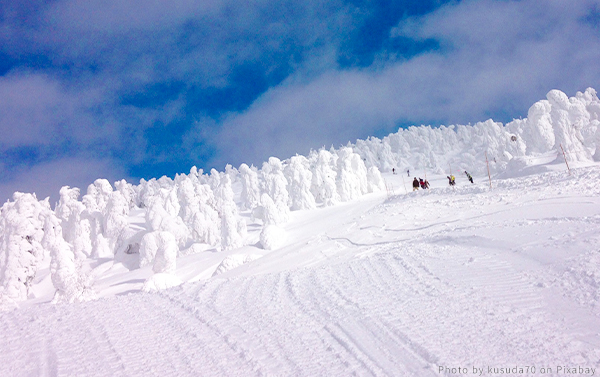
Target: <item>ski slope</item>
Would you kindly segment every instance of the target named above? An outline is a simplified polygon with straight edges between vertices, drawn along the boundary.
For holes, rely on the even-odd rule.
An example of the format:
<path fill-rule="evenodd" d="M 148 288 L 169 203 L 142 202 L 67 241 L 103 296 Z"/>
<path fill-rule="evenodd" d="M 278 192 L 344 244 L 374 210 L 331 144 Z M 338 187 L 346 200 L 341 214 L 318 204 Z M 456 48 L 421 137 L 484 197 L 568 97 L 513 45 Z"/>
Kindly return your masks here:
<path fill-rule="evenodd" d="M 207 251 L 178 258 L 176 275 L 184 284 L 171 289 L 143 292 L 143 284 L 152 274 L 151 266 L 135 270 L 130 260 L 102 260 L 90 266 L 96 276 L 97 301 L 71 304 L 50 305 L 52 289 L 48 271 L 39 274 L 39 299 L 26 301 L 19 309 L 0 313 L 0 376 L 444 376 L 467 375 L 595 375 L 600 372 L 600 165 L 581 167 L 568 172 L 558 164 L 539 174 L 493 180 L 491 190 L 486 176 L 475 176 L 475 185 L 457 173 L 457 187 L 448 187 L 446 176 L 428 176 L 432 189 L 410 192 L 412 176 L 384 174 L 390 192 L 366 195 L 356 200 L 331 207 L 292 212 L 292 219 L 283 226 L 287 235 L 282 247 L 271 251 L 250 245 L 224 252 Z M 246 213 L 249 235 L 258 239 L 259 228 Z"/>

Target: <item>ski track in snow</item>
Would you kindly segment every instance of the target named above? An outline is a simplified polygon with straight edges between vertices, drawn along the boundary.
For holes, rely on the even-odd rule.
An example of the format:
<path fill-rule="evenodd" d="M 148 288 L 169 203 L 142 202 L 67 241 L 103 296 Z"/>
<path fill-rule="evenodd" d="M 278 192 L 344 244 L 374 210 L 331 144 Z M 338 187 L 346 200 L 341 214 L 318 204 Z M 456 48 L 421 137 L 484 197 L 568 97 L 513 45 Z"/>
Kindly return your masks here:
<path fill-rule="evenodd" d="M 336 209 L 325 209 L 317 233 L 301 234 L 288 246 L 215 277 L 156 293 L 130 293 L 86 303 L 66 305 L 36 305 L 0 314 L 0 376 L 165 376 L 430 376 L 453 375 L 437 369 L 441 366 L 471 368 L 526 366 L 544 367 L 579 366 L 600 369 L 600 213 L 599 167 L 576 170 L 574 178 L 555 173 L 499 182 L 491 192 L 484 184 L 431 190 L 386 198 L 376 197 Z M 297 229 L 319 219 L 313 216 L 298 220 Z"/>

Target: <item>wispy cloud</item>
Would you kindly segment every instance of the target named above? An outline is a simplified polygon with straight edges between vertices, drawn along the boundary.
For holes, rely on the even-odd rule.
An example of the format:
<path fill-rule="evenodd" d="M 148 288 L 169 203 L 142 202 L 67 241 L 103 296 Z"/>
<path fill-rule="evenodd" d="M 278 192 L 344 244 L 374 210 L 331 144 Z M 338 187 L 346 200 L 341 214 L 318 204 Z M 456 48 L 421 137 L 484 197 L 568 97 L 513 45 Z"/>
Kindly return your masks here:
<path fill-rule="evenodd" d="M 5 136 L 0 141 L 0 151 L 6 179 L 15 179 L 25 168 L 62 159 L 100 160 L 106 157 L 118 161 L 116 171 L 125 171 L 131 176 L 153 177 L 178 172 L 156 168 L 162 166 L 203 165 L 196 156 L 210 157 L 213 131 L 204 133 L 210 139 L 193 144 L 183 138 L 196 119 L 244 109 L 263 92 L 301 69 L 305 78 L 335 67 L 338 47 L 352 27 L 354 6 L 339 2 L 303 1 L 241 3 L 228 0 L 201 2 L 182 0 L 149 3 L 142 1 L 115 2 L 62 0 L 45 2 L 26 1 L 0 3 L 0 130 Z M 190 149 L 203 148 L 195 157 L 190 157 Z"/>
<path fill-rule="evenodd" d="M 59 82 L 43 74 L 23 72 L 0 77 L 0 132 L 2 136 L 0 140 L 0 146 L 5 148 L 26 145 L 49 144 L 66 137 L 82 140 L 89 139 L 89 133 L 84 130 L 90 128 L 93 122 L 87 103 L 90 99 L 82 93 L 70 93 L 62 88 Z"/>
<path fill-rule="evenodd" d="M 377 129 L 390 129 L 390 125 L 413 123 L 449 124 L 482 121 L 491 116 L 503 122 L 526 114 L 528 106 L 545 96 L 547 91 L 556 88 L 572 93 L 600 83 L 600 38 L 593 24 L 585 21 L 598 1 L 582 1 L 574 5 L 561 1 L 549 2 L 542 7 L 537 1 L 495 1 L 490 0 L 453 3 L 424 16 L 403 19 L 390 33 L 391 38 L 410 38 L 416 41 L 436 40 L 440 48 L 410 57 L 391 60 L 370 68 L 328 72 L 307 83 L 297 84 L 292 82 L 270 90 L 245 111 L 224 118 L 222 131 L 216 140 L 224 156 L 235 162 L 245 161 L 256 162 L 263 160 L 271 153 L 284 157 L 323 145 L 344 144 Z"/>
<path fill-rule="evenodd" d="M 107 159 L 99 160 L 89 160 L 74 158 L 65 158 L 41 163 L 31 167 L 21 168 L 12 171 L 13 178 L 9 181 L 3 180 L 0 184 L 0 206 L 7 200 L 12 198 L 12 194 L 17 191 L 24 192 L 34 192 L 39 200 L 50 196 L 50 203 L 53 207 L 59 198 L 59 189 L 63 186 L 79 187 L 83 196 L 89 184 L 93 183 L 97 178 L 105 178 L 112 182 L 127 178 L 127 172 L 114 160 Z M 6 171 L 0 165 L 0 174 L 7 175 Z"/>

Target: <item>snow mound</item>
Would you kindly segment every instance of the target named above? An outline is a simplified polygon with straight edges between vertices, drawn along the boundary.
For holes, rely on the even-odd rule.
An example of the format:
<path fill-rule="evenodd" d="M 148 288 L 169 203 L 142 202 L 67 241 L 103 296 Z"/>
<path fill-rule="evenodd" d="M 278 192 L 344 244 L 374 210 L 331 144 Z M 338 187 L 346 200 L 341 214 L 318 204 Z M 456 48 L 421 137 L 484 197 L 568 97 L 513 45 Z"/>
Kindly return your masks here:
<path fill-rule="evenodd" d="M 171 273 L 175 271 L 176 265 L 176 259 L 178 250 L 175 237 L 169 232 L 160 232 L 156 231 L 145 234 L 142 239 L 140 247 L 140 268 L 153 263 L 153 271 L 157 273 Z"/>
<path fill-rule="evenodd" d="M 163 290 L 167 289 L 181 285 L 184 282 L 176 276 L 171 274 L 165 273 L 156 273 L 146 280 L 141 291 L 148 292 Z"/>
<path fill-rule="evenodd" d="M 260 242 L 262 246 L 265 250 L 273 250 L 277 249 L 283 245 L 287 237 L 284 229 L 276 225 L 272 224 L 264 227 L 260 234 Z"/>
<path fill-rule="evenodd" d="M 214 277 L 230 270 L 231 270 L 258 259 L 262 257 L 261 255 L 251 254 L 234 254 L 226 257 L 219 265 L 213 274 Z"/>

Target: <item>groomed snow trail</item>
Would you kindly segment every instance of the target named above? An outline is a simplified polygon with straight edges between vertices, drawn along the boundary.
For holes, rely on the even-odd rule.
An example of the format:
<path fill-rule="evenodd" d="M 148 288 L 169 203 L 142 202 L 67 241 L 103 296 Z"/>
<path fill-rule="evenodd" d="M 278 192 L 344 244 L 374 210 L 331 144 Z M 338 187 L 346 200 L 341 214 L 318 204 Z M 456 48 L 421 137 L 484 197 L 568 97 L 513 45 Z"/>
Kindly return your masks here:
<path fill-rule="evenodd" d="M 465 185 L 361 202 L 340 209 L 337 217 L 331 208 L 322 221 L 317 210 L 310 226 L 292 222 L 287 229 L 306 229 L 288 246 L 215 277 L 157 293 L 133 293 L 75 305 L 39 305 L 0 314 L 0 375 L 5 376 L 165 376 L 425 376 L 456 375 L 451 368 L 480 368 L 497 367 L 532 366 L 551 369 L 556 376 L 558 366 L 593 368 L 600 374 L 600 187 L 600 168 L 577 169 L 572 178 L 561 172 L 497 182 L 492 192 L 484 185 Z"/>

